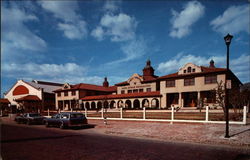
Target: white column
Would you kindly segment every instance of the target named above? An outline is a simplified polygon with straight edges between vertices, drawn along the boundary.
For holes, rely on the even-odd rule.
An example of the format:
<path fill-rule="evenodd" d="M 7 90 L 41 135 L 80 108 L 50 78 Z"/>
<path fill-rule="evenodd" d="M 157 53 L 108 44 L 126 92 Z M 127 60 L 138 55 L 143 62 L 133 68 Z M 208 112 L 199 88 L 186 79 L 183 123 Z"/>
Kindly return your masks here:
<path fill-rule="evenodd" d="M 182 98 L 181 93 L 180 91 L 179 96 L 178 103 L 179 107 L 182 107 Z"/>
<path fill-rule="evenodd" d="M 205 121 L 208 122 L 209 118 L 209 108 L 210 107 L 206 106 L 206 117 Z"/>
<path fill-rule="evenodd" d="M 248 107 L 244 106 L 243 111 L 243 123 L 246 124 L 247 124 L 247 108 Z"/>
<path fill-rule="evenodd" d="M 48 111 L 48 117 L 50 115 L 49 112 L 49 108 Z"/>

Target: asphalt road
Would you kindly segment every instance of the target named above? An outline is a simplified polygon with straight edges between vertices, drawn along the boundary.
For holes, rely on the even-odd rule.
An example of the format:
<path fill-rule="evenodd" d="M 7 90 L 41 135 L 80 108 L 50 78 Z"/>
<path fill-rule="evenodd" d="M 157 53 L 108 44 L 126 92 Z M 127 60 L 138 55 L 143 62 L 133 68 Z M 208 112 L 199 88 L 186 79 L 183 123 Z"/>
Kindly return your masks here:
<path fill-rule="evenodd" d="M 2 124 L 1 129 L 2 134 L 1 139 L 1 155 L 3 160 L 80 160 L 250 160 L 250 151 L 245 149 L 240 149 L 218 146 L 192 144 L 167 142 L 130 138 L 93 133 L 91 128 L 86 128 L 78 130 L 73 130 L 69 129 L 63 130 L 56 128 L 46 128 L 43 126 L 34 126 L 6 124 Z"/>

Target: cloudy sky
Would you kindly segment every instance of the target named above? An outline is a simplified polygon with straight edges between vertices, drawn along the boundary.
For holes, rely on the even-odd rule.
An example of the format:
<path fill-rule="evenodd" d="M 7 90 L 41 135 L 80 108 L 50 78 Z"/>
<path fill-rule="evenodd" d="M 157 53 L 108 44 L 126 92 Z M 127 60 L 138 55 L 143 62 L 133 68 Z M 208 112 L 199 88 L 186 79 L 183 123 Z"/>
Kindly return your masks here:
<path fill-rule="evenodd" d="M 1 8 L 1 24 L 2 28 L 1 37 L 2 93 L 7 91 L 18 79 L 31 80 L 41 80 L 65 83 L 88 83 L 101 84 L 106 75 L 110 83 L 114 84 L 128 79 L 134 73 L 141 73 L 147 59 L 151 60 L 156 75 L 161 76 L 175 72 L 186 63 L 192 62 L 198 65 L 208 66 L 210 60 L 214 59 L 216 67 L 225 67 L 226 55 L 226 46 L 223 38 L 228 32 L 234 36 L 230 48 L 230 67 L 243 83 L 250 81 L 249 30 L 249 6 L 247 0 L 231 1 L 169 1 L 153 1 L 148 0 L 136 1 L 105 1 L 101 0 L 85 1 L 3 1 Z"/>

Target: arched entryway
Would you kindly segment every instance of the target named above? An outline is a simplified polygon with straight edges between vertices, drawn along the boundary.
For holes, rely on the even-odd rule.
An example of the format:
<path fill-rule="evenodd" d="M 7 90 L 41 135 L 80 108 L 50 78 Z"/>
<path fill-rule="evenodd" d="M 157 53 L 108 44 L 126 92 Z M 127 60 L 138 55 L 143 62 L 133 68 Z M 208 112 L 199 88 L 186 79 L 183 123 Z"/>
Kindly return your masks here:
<path fill-rule="evenodd" d="M 143 99 L 142 104 L 143 107 L 148 108 L 149 106 L 149 100 L 147 99 Z"/>
<path fill-rule="evenodd" d="M 134 109 L 140 109 L 140 101 L 137 99 L 135 99 L 133 103 Z"/>
<path fill-rule="evenodd" d="M 105 101 L 103 106 L 104 106 L 105 109 L 109 108 L 109 104 L 108 101 Z"/>
<path fill-rule="evenodd" d="M 110 103 L 110 107 L 111 109 L 117 107 L 115 105 L 115 101 L 111 101 Z"/>
<path fill-rule="evenodd" d="M 85 105 L 86 109 L 90 109 L 90 105 L 89 102 L 86 102 Z"/>
<path fill-rule="evenodd" d="M 151 104 L 151 108 L 153 108 L 158 109 L 159 107 L 159 100 L 155 98 L 153 100 L 152 98 Z"/>
<path fill-rule="evenodd" d="M 97 104 L 97 108 L 100 109 L 102 108 L 102 102 L 99 101 Z"/>
<path fill-rule="evenodd" d="M 132 105 L 130 100 L 126 100 L 125 103 L 125 108 L 130 109 L 132 108 Z"/>
<path fill-rule="evenodd" d="M 118 108 L 122 108 L 124 105 L 122 100 L 119 100 L 117 103 Z"/>
<path fill-rule="evenodd" d="M 95 102 L 91 102 L 91 109 L 96 109 L 96 103 Z"/>

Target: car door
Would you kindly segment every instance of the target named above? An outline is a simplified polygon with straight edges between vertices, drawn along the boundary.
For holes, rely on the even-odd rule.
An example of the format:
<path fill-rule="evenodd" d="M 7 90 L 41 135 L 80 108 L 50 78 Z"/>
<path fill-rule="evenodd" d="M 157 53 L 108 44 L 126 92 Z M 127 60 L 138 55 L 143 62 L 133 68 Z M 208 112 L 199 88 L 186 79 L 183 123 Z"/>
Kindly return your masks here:
<path fill-rule="evenodd" d="M 60 125 L 61 119 L 60 120 L 61 114 L 57 114 L 54 121 L 54 125 L 56 125 L 56 126 Z"/>

